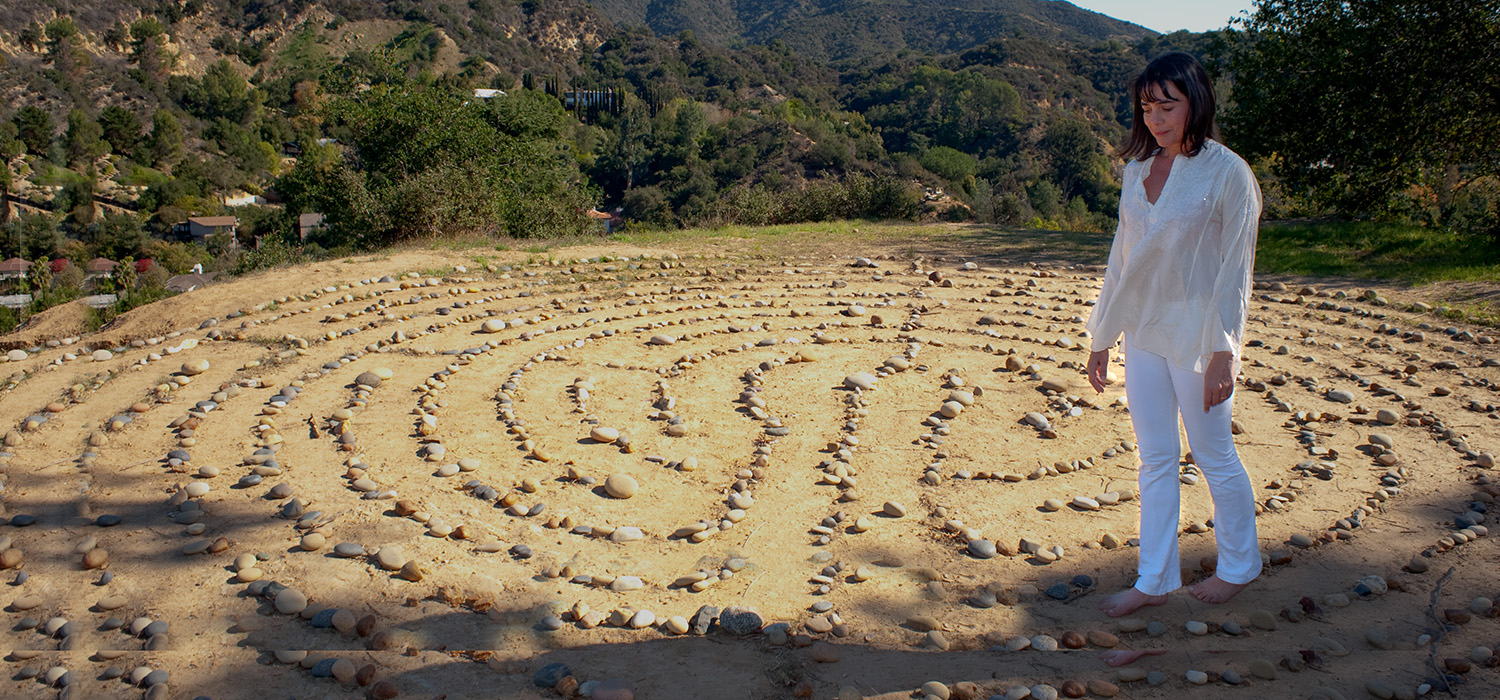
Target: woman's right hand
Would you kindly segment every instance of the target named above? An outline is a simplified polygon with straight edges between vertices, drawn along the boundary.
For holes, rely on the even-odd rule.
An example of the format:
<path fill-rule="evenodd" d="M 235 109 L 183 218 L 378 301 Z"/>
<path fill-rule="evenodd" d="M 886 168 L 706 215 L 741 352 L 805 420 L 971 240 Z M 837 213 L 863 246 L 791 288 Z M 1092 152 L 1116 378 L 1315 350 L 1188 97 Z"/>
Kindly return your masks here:
<path fill-rule="evenodd" d="M 1087 365 L 1087 374 L 1090 385 L 1098 392 L 1102 393 L 1106 385 L 1106 377 L 1109 360 L 1109 350 L 1105 349 L 1091 352 Z"/>

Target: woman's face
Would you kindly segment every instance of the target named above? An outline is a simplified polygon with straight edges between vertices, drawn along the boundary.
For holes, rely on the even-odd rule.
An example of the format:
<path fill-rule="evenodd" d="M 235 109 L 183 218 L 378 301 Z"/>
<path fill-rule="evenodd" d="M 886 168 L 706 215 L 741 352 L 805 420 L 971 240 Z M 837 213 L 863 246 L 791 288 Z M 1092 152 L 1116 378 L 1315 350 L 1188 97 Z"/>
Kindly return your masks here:
<path fill-rule="evenodd" d="M 1154 136 L 1166 155 L 1175 155 L 1181 151 L 1190 110 L 1190 106 L 1185 96 L 1171 82 L 1148 86 L 1141 94 L 1141 101 L 1144 123 Z"/>

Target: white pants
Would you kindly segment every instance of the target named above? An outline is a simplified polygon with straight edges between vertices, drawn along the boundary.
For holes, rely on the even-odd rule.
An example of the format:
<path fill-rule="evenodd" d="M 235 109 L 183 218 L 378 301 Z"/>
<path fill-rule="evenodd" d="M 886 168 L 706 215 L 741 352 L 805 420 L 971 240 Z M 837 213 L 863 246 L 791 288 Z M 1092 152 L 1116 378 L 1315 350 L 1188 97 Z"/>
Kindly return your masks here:
<path fill-rule="evenodd" d="M 1233 397 L 1203 412 L 1204 376 L 1172 365 L 1163 357 L 1135 347 L 1125 335 L 1126 391 L 1139 452 L 1140 546 L 1137 589 L 1148 595 L 1166 594 L 1182 586 L 1178 544 L 1180 518 L 1179 467 L 1180 452 L 1178 417 L 1180 412 L 1195 462 L 1206 478 L 1214 504 L 1214 530 L 1218 552 L 1216 575 L 1224 582 L 1238 584 L 1251 582 L 1260 572 L 1262 565 L 1257 538 L 1252 484 L 1238 456 L 1230 431 Z"/>

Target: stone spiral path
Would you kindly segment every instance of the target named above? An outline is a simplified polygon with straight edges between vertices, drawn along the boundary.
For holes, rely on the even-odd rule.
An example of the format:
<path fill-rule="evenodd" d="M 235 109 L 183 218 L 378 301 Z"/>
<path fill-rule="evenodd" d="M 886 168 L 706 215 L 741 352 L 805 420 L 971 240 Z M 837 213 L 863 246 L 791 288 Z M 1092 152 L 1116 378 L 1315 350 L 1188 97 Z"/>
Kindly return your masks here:
<path fill-rule="evenodd" d="M 987 266 L 957 260 L 708 258 L 660 254 L 462 268 L 437 278 L 395 268 L 344 280 L 288 274 L 277 292 L 224 317 L 185 319 L 182 331 L 105 348 L 86 337 L 10 352 L 1 368 L 0 590 L 6 697 L 561 697 L 1227 697 L 1410 697 L 1451 687 L 1462 697 L 1500 697 L 1500 610 L 1487 512 L 1500 489 L 1491 472 L 1500 440 L 1500 350 L 1484 329 L 1461 329 L 1358 290 L 1257 284 L 1236 400 L 1236 437 L 1255 486 L 1266 574 L 1230 605 L 1210 607 L 1184 596 L 1116 622 L 1096 610 L 1102 594 L 1130 585 L 1134 566 L 1135 450 L 1121 384 L 1098 396 L 1082 377 L 1089 341 L 1082 331 L 1102 270 Z M 1185 453 L 1182 552 L 1188 581 L 1212 573 L 1212 508 L 1201 475 Z M 1166 651 L 1115 670 L 1099 661 L 1100 650 Z"/>

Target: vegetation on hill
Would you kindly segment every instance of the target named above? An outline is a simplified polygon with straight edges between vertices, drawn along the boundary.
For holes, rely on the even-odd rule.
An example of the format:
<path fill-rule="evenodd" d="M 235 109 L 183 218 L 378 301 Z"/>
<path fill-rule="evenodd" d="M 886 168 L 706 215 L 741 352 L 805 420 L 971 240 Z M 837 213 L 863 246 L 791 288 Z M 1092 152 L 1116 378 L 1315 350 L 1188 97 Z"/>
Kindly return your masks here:
<path fill-rule="evenodd" d="M 1151 30 L 1054 0 L 913 0 L 906 2 L 831 0 L 796 2 L 785 0 L 599 0 L 593 4 L 614 21 L 631 26 L 646 26 L 659 35 L 674 35 L 688 30 L 701 40 L 720 47 L 783 42 L 799 54 L 819 60 L 854 61 L 904 50 L 937 54 L 957 52 L 1001 38 L 1024 36 L 1052 44 L 1090 45 L 1116 38 L 1131 43 L 1152 35 Z"/>
<path fill-rule="evenodd" d="M 1496 91 L 1497 2 L 1264 0 L 1244 27 L 1206 34 L 1155 35 L 1057 2 L 989 0 L 985 19 L 959 24 L 976 3 L 945 15 L 926 5 L 701 1 L 638 5 L 616 0 L 592 7 L 577 0 L 390 0 L 379 4 L 333 0 L 139 0 L 107 6 L 85 0 L 34 6 L 22 0 L 0 20 L 0 244 L 0 258 L 86 261 L 97 255 L 155 259 L 170 273 L 204 260 L 213 269 L 248 269 L 306 255 L 440 236 L 546 236 L 601 229 L 589 208 L 619 213 L 628 227 L 669 227 L 788 223 L 854 217 L 965 220 L 1053 229 L 1108 231 L 1118 204 L 1120 166 L 1113 153 L 1130 123 L 1124 83 L 1152 57 L 1173 49 L 1202 56 L 1221 84 L 1226 142 L 1253 160 L 1266 191 L 1267 216 L 1379 216 L 1463 232 L 1498 232 L 1500 125 L 1486 101 Z M 174 225 L 192 215 L 236 215 L 244 251 L 191 249 L 167 241 Z M 673 35 L 609 19 L 661 24 L 674 11 L 685 24 Z M 302 230 L 302 213 L 324 214 L 322 227 Z M 860 32 L 899 33 L 900 40 L 870 39 Z"/>

